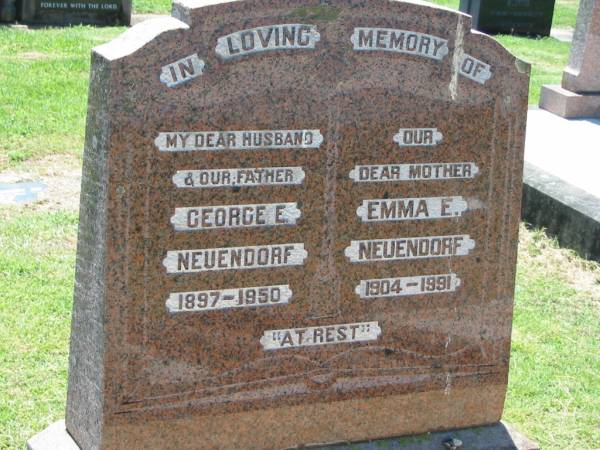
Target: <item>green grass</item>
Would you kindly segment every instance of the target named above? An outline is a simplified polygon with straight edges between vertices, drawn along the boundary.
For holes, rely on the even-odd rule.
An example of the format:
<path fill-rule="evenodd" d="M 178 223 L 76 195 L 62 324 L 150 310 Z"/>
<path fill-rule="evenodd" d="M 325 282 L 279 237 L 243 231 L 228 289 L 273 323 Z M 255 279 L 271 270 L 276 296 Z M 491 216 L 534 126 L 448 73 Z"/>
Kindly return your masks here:
<path fill-rule="evenodd" d="M 579 1 L 580 0 L 557 0 L 556 2 L 553 20 L 553 26 L 563 28 L 574 27 Z M 135 13 L 157 13 L 170 14 L 172 2 L 168 0 L 135 0 L 133 5 Z M 433 3 L 450 8 L 459 9 L 460 0 L 426 0 Z"/>
<path fill-rule="evenodd" d="M 170 14 L 171 10 L 172 2 L 168 0 L 135 0 L 133 3 L 134 13 L 143 13 L 166 14 Z"/>
<path fill-rule="evenodd" d="M 574 28 L 579 4 L 579 0 L 556 0 L 553 18 L 553 27 L 564 28 Z M 426 0 L 426 1 L 450 8 L 459 9 L 460 0 Z"/>
<path fill-rule="evenodd" d="M 51 154 L 81 154 L 83 146 L 90 58 L 91 48 L 107 41 L 122 32 L 123 28 L 105 28 L 77 27 L 29 30 L 0 27 L 0 128 L 3 132 L 3 138 L 0 142 L 0 170 Z M 568 60 L 569 45 L 550 38 L 537 39 L 509 36 L 497 36 L 498 40 L 512 52 L 533 65 L 529 100 L 530 104 L 538 104 L 541 84 L 560 82 L 562 72 Z M 558 0 L 556 17 L 565 26 L 573 25 L 578 0 Z M 134 5 L 137 12 L 169 12 L 172 3 L 164 0 L 139 0 Z M 452 7 L 458 7 L 458 0 L 435 0 L 439 4 Z"/>
<path fill-rule="evenodd" d="M 562 73 L 568 61 L 570 45 L 552 38 L 533 38 L 517 36 L 499 35 L 494 37 L 510 51 L 520 58 L 532 64 L 529 98 L 529 103 L 535 105 L 539 104 L 540 89 L 543 84 L 560 84 Z M 557 0 L 554 13 L 553 26 L 566 28 L 575 26 L 578 4 L 578 0 Z M 433 3 L 458 10 L 460 0 L 428 0 Z"/>
<path fill-rule="evenodd" d="M 107 41 L 122 32 L 124 28 L 106 28 L 78 27 L 29 30 L 0 27 L 0 128 L 2 135 L 0 142 L 0 170 L 10 165 L 49 154 L 72 153 L 81 154 L 83 145 L 91 48 Z"/>
<path fill-rule="evenodd" d="M 576 19 L 579 5 L 579 0 L 557 0 L 556 2 L 553 19 L 553 27 L 562 28 L 575 28 Z"/>
<path fill-rule="evenodd" d="M 504 418 L 532 438 L 538 440 L 545 450 L 590 450 L 600 448 L 600 287 L 600 270 L 591 273 L 579 259 L 556 249 L 556 244 L 541 233 L 531 233 L 522 229 L 517 281 L 510 379 Z M 64 416 L 67 374 L 68 341 L 75 259 L 76 215 L 68 213 L 49 213 L 10 209 L 0 215 L 0 381 L 0 448 L 22 448 L 27 438 Z M 597 277 L 595 296 L 589 293 L 583 281 L 572 281 L 589 275 Z"/>
<path fill-rule="evenodd" d="M 0 127 L 5 138 L 0 141 L 0 170 L 48 155 L 70 153 L 80 155 L 83 147 L 90 57 L 91 48 L 113 38 L 124 29 L 120 28 L 73 27 L 65 29 L 42 29 L 33 31 L 0 28 L 0 100 Z M 530 104 L 538 104 L 541 84 L 558 83 L 568 59 L 569 45 L 551 38 L 535 39 L 512 36 L 497 36 L 498 40 L 512 52 L 533 65 L 529 99 Z"/>
<path fill-rule="evenodd" d="M 591 450 L 600 448 L 600 298 L 598 287 L 600 271 L 595 270 L 595 295 L 577 288 L 580 268 L 587 264 L 569 252 L 556 252 L 557 242 L 549 241 L 541 232 L 535 232 L 531 243 L 520 250 L 518 267 L 511 361 L 510 379 L 504 419 L 518 425 L 521 431 L 536 438 L 543 449 L 566 449 Z M 565 272 L 570 272 L 573 283 L 564 283 Z"/>
<path fill-rule="evenodd" d="M 22 448 L 26 439 L 49 423 L 64 414 L 66 387 L 67 363 L 74 267 L 74 245 L 76 233 L 76 215 L 62 212 L 50 213 L 39 213 L 23 212 L 0 219 L 0 442 L 0 448 Z"/>
<path fill-rule="evenodd" d="M 542 84 L 560 84 L 563 71 L 568 61 L 570 45 L 571 44 L 559 41 L 553 38 L 530 38 L 506 35 L 494 36 L 500 43 L 516 56 L 532 65 L 529 93 L 529 104 L 534 105 L 538 104 Z"/>

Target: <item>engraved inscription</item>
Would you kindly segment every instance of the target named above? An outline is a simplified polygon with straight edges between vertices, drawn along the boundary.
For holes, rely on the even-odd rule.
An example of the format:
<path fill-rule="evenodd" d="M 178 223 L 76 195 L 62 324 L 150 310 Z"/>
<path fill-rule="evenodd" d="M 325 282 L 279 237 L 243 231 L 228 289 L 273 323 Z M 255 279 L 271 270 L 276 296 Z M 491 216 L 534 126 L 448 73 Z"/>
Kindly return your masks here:
<path fill-rule="evenodd" d="M 448 53 L 447 40 L 432 35 L 398 29 L 380 28 L 356 27 L 351 37 L 354 50 L 361 51 L 385 51 L 416 55 L 437 60 L 442 60 Z"/>
<path fill-rule="evenodd" d="M 320 130 L 249 130 L 247 131 L 213 131 L 191 132 L 160 132 L 155 141 L 156 147 L 161 151 L 175 152 L 180 151 L 209 151 L 232 150 L 275 149 L 292 149 L 319 148 L 323 140 Z"/>
<path fill-rule="evenodd" d="M 242 186 L 246 187 L 255 186 L 286 185 L 301 185 L 305 177 L 305 171 L 300 167 L 266 167 L 264 168 L 243 168 L 221 169 L 191 170 L 187 170 L 177 171 L 173 177 L 174 184 L 179 188 L 209 188 Z"/>
<path fill-rule="evenodd" d="M 363 200 L 362 205 L 357 208 L 357 215 L 365 222 L 416 220 L 448 218 L 459 216 L 468 209 L 468 203 L 460 196 L 452 196 L 450 197 L 401 198 L 397 199 L 375 199 Z"/>
<path fill-rule="evenodd" d="M 257 269 L 303 265 L 305 260 L 308 255 L 302 243 L 293 243 L 289 244 L 282 244 L 202 249 L 168 251 L 163 261 L 164 266 L 169 274 L 176 274 L 226 270 Z"/>
<path fill-rule="evenodd" d="M 449 274 L 426 275 L 405 277 L 362 280 L 355 290 L 356 294 L 365 299 L 405 296 L 428 294 L 454 292 L 460 285 L 461 281 L 454 272 Z"/>
<path fill-rule="evenodd" d="M 372 341 L 376 340 L 380 336 L 381 332 L 378 322 L 363 322 L 359 323 L 354 323 L 287 329 L 265 331 L 260 340 L 264 350 L 271 350 L 302 347 L 320 345 Z"/>
<path fill-rule="evenodd" d="M 451 235 L 443 236 L 412 237 L 375 240 L 353 240 L 345 250 L 345 255 L 351 262 L 360 263 L 375 261 L 388 261 L 408 259 L 434 258 L 456 256 L 466 256 L 475 246 L 475 241 L 470 239 L 469 235 Z"/>
<path fill-rule="evenodd" d="M 490 79 L 492 74 L 490 65 L 477 59 L 470 55 L 464 54 L 460 62 L 459 69 L 460 74 L 478 83 L 483 84 Z"/>
<path fill-rule="evenodd" d="M 301 212 L 297 207 L 297 203 L 273 203 L 267 204 L 227 205 L 176 208 L 171 220 L 175 230 L 180 231 L 203 230 L 223 228 L 237 228 L 287 225 L 295 225 L 297 219 L 301 216 Z"/>
<path fill-rule="evenodd" d="M 266 286 L 212 290 L 187 292 L 171 293 L 167 299 L 166 304 L 167 311 L 170 313 L 180 313 L 219 310 L 235 308 L 245 308 L 269 306 L 288 304 L 292 297 L 292 292 L 289 285 L 276 285 L 272 286 Z"/>
<path fill-rule="evenodd" d="M 240 56 L 275 50 L 315 49 L 315 44 L 319 41 L 320 36 L 317 30 L 313 25 L 301 24 L 279 24 L 242 30 L 218 38 L 215 50 L 218 56 L 225 60 Z"/>
<path fill-rule="evenodd" d="M 393 137 L 393 141 L 399 144 L 399 146 L 435 146 L 442 142 L 443 134 L 436 129 L 438 128 L 403 128 Z"/>
<path fill-rule="evenodd" d="M 203 74 L 205 63 L 197 54 L 193 54 L 172 63 L 162 67 L 160 77 L 160 81 L 170 87 L 174 87 L 198 77 Z"/>
<path fill-rule="evenodd" d="M 457 163 L 434 163 L 412 164 L 367 165 L 356 166 L 349 172 L 349 177 L 356 182 L 386 182 L 420 180 L 437 180 L 460 179 L 470 179 L 475 177 L 479 172 L 477 165 L 471 162 L 459 162 Z"/>

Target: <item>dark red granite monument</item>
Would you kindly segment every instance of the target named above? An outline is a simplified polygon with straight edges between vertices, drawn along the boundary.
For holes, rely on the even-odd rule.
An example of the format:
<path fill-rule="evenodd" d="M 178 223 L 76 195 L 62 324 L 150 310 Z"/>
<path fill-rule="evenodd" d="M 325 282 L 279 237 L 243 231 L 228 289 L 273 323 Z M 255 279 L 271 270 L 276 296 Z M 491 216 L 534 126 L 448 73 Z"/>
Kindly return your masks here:
<path fill-rule="evenodd" d="M 457 12 L 407 2 L 343 0 L 328 1 L 250 0 L 215 4 L 175 3 L 173 17 L 146 21 L 93 52 L 83 182 L 65 433 L 81 448 L 278 449 L 310 444 L 373 439 L 497 423 L 502 416 L 508 373 L 529 69 L 489 36 L 471 33 L 470 18 Z M 29 448 L 46 448 L 33 438 Z"/>

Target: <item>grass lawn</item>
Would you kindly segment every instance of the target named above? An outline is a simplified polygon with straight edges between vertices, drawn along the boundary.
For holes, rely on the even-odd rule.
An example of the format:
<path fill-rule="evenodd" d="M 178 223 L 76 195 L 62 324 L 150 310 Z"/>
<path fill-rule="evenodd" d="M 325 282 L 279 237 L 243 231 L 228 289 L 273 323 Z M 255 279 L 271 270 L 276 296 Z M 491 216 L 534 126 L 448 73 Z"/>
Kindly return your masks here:
<path fill-rule="evenodd" d="M 518 271 L 510 382 L 504 418 L 542 444 L 543 449 L 600 449 L 600 269 L 561 250 L 541 233 L 522 230 Z M 0 448 L 22 448 L 25 440 L 63 416 L 66 391 L 68 343 L 75 258 L 77 215 L 70 212 L 0 207 L 0 387 Z M 80 27 L 30 30 L 0 27 L 0 128 L 4 136 L 0 143 L 0 170 L 53 154 L 82 154 L 89 71 L 90 49 L 122 32 L 123 28 L 102 28 Z M 500 36 L 500 42 L 521 58 L 533 63 L 530 103 L 537 103 L 541 83 L 558 83 L 568 56 L 569 45 L 550 38 L 540 39 Z M 558 0 L 554 24 L 563 27 L 573 26 L 577 0 Z M 162 0 L 135 1 L 135 12 L 169 12 L 171 3 Z M 437 0 L 437 3 L 457 8 L 459 0 Z"/>
<path fill-rule="evenodd" d="M 27 159 L 35 159 L 49 154 L 82 152 L 85 122 L 91 48 L 107 41 L 121 33 L 125 28 L 108 28 L 76 27 L 29 30 L 0 27 L 0 128 L 2 135 L 0 142 L 0 170 L 8 165 L 18 163 Z"/>
<path fill-rule="evenodd" d="M 579 3 L 579 0 L 556 0 L 555 9 L 553 19 L 553 26 L 561 28 L 570 28 L 574 27 L 576 17 Z M 160 13 L 169 14 L 171 10 L 171 2 L 168 0 L 134 0 L 134 11 L 137 13 Z M 460 0 L 425 0 L 439 5 L 455 9 L 459 8 Z"/>
<path fill-rule="evenodd" d="M 133 5 L 134 13 L 151 13 L 166 14 L 170 14 L 172 2 L 169 0 L 134 0 Z"/>
<path fill-rule="evenodd" d="M 575 23 L 579 4 L 579 0 L 556 0 L 552 26 L 559 28 L 573 28 Z M 424 0 L 426 1 L 450 8 L 459 9 L 460 0 Z M 546 0 L 549 2 L 552 0 Z"/>
<path fill-rule="evenodd" d="M 545 450 L 592 450 L 600 447 L 600 287 L 600 269 L 561 250 L 541 233 L 528 231 L 522 227 L 519 257 L 510 380 L 504 418 L 540 443 Z M 64 416 L 67 374 L 68 342 L 75 257 L 76 217 L 72 212 L 36 212 L 29 209 L 4 208 L 0 213 L 0 321 L 0 400 L 0 448 L 21 448 L 27 438 Z"/>
<path fill-rule="evenodd" d="M 3 138 L 0 142 L 0 170 L 51 154 L 73 153 L 80 155 L 83 147 L 90 55 L 91 48 L 109 40 L 125 30 L 117 27 L 109 28 L 78 27 L 29 30 L 0 27 L 0 128 L 3 132 Z M 541 84 L 559 83 L 562 72 L 567 62 L 570 45 L 551 38 L 537 39 L 509 36 L 498 36 L 499 41 L 515 54 L 533 65 L 529 100 L 530 104 L 538 104 Z M 171 2 L 163 0 L 141 0 L 135 3 L 137 11 L 169 11 Z M 575 10 L 576 0 L 559 0 L 556 16 L 567 17 L 571 24 L 575 22 L 569 8 Z M 458 0 L 436 0 L 437 4 L 458 7 Z"/>
<path fill-rule="evenodd" d="M 33 432 L 63 415 L 66 392 L 67 362 L 74 271 L 77 216 L 72 213 L 57 212 L 45 214 L 2 209 L 0 213 L 0 387 L 0 449 L 23 448 L 24 442 Z"/>

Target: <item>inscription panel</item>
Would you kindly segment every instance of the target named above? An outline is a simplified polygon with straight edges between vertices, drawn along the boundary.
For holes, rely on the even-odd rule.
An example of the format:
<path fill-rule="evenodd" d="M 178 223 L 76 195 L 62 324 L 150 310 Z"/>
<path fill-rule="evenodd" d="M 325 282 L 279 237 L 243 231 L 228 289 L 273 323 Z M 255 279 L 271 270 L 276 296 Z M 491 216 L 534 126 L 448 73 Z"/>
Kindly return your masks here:
<path fill-rule="evenodd" d="M 276 330 L 270 330 L 266 331 L 260 341 L 265 350 L 272 350 L 286 348 L 306 347 L 310 346 L 358 342 L 375 341 L 382 332 L 377 322 L 368 322 L 366 323 L 359 323 L 292 329 Z"/>
<path fill-rule="evenodd" d="M 361 280 L 355 291 L 361 298 L 366 299 L 417 295 L 428 294 L 454 292 L 460 285 L 460 279 L 456 274 L 450 273 L 451 274 L 431 275 L 426 275 L 407 277 Z"/>
<path fill-rule="evenodd" d="M 162 132 L 155 138 L 155 145 L 161 151 L 175 152 L 180 151 L 208 151 L 233 150 L 280 149 L 292 149 L 319 148 L 323 138 L 319 130 L 256 130 L 252 131 L 220 131 L 198 132 Z"/>
<path fill-rule="evenodd" d="M 288 225 L 295 225 L 297 220 L 302 215 L 296 203 L 270 203 L 268 204 L 242 205 L 227 205 L 200 207 L 176 208 L 175 214 L 171 219 L 174 229 L 180 231 L 206 230 L 224 228 L 256 227 Z"/>
<path fill-rule="evenodd" d="M 215 51 L 220 58 L 227 60 L 238 56 L 249 55 L 266 51 L 283 50 L 314 49 L 316 44 L 319 40 L 320 36 L 315 26 L 304 24 L 278 24 L 276 25 L 266 26 L 243 30 L 219 38 Z"/>
<path fill-rule="evenodd" d="M 363 200 L 362 204 L 357 210 L 357 214 L 363 222 L 395 221 L 408 220 L 423 220 L 430 219 L 449 218 L 462 215 L 463 212 L 467 210 L 468 206 L 467 202 L 460 196 L 454 196 L 452 197 L 434 197 L 418 198 L 396 199 L 381 199 Z"/>
<path fill-rule="evenodd" d="M 288 304 L 292 297 L 292 292 L 289 285 L 278 285 L 276 286 L 268 286 L 226 289 L 207 291 L 186 292 L 174 293 L 170 294 L 166 302 L 167 311 L 171 313 L 180 313 L 219 310 L 233 308 L 248 308 Z"/>
<path fill-rule="evenodd" d="M 207 169 L 203 170 L 185 170 L 177 171 L 173 178 L 173 183 L 179 188 L 205 188 L 254 186 L 285 185 L 301 185 L 305 177 L 305 173 L 302 167 L 262 167 L 260 168 Z"/>

